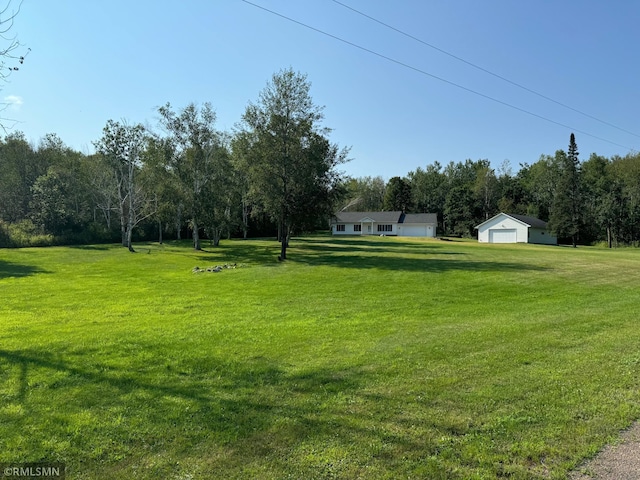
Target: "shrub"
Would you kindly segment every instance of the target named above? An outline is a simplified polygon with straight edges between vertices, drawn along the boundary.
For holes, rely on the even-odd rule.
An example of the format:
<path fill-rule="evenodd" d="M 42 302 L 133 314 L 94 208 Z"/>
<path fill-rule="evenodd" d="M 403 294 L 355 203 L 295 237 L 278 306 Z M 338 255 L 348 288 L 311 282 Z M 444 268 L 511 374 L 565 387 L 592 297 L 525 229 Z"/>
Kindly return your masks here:
<path fill-rule="evenodd" d="M 34 224 L 31 220 L 26 219 L 12 224 L 3 224 L 0 235 L 0 241 L 3 246 L 14 247 L 49 246 L 55 244 L 55 239 L 53 235 L 47 234 L 43 234 Z"/>

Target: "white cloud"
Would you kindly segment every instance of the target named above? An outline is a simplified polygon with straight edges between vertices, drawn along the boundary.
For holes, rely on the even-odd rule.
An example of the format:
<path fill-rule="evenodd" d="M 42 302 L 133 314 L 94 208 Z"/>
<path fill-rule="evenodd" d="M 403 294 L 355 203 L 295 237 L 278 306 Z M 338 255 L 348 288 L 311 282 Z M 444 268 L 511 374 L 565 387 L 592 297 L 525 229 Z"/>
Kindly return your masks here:
<path fill-rule="evenodd" d="M 19 110 L 23 103 L 23 101 L 22 97 L 14 95 L 9 95 L 5 97 L 4 98 L 4 103 L 8 105 L 10 105 L 12 110 Z"/>

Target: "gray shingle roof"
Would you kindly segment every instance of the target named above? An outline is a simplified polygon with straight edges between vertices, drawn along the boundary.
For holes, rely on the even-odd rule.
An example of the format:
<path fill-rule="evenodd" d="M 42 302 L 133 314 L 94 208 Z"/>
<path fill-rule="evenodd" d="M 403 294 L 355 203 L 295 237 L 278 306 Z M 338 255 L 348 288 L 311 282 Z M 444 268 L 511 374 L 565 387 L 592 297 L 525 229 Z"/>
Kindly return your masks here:
<path fill-rule="evenodd" d="M 431 213 L 409 214 L 404 214 L 400 211 L 390 211 L 388 212 L 339 212 L 335 214 L 335 222 L 342 223 L 357 223 L 362 221 L 367 218 L 371 219 L 377 223 L 400 223 L 407 224 L 426 223 L 437 224 L 437 214 Z"/>
<path fill-rule="evenodd" d="M 547 223 L 537 218 L 528 216 L 513 214 L 507 214 L 507 215 L 527 224 L 534 228 L 538 228 L 547 229 Z"/>
<path fill-rule="evenodd" d="M 437 224 L 437 214 L 433 213 L 420 213 L 418 214 L 405 214 L 402 223 L 405 224 L 425 223 L 430 224 Z"/>
<path fill-rule="evenodd" d="M 386 212 L 339 212 L 335 214 L 336 221 L 342 223 L 357 223 L 368 217 L 378 223 L 397 223 L 399 220 L 402 213 L 401 211 L 390 211 Z"/>

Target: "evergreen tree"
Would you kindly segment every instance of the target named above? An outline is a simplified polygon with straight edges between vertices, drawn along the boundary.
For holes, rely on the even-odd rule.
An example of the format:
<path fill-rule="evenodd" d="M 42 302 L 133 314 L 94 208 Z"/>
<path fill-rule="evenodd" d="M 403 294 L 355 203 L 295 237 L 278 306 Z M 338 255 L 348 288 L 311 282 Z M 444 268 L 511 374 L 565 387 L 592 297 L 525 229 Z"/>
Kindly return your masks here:
<path fill-rule="evenodd" d="M 392 177 L 389 181 L 386 187 L 383 208 L 386 211 L 399 211 L 406 212 L 411 210 L 412 197 L 411 186 L 410 182 L 400 177 Z"/>
<path fill-rule="evenodd" d="M 558 151 L 555 156 L 560 166 L 560 172 L 556 187 L 549 223 L 552 230 L 558 238 L 571 238 L 573 247 L 576 247 L 580 228 L 582 205 L 582 201 L 580 189 L 580 179 L 581 173 L 577 146 L 573 132 L 570 137 L 570 142 L 568 152 Z"/>

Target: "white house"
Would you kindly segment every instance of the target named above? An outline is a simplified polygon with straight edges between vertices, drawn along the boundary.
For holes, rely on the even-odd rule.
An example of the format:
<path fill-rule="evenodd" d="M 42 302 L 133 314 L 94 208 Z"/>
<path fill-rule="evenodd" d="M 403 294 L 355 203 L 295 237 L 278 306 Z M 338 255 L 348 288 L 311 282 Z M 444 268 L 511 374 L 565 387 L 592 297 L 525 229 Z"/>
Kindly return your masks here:
<path fill-rule="evenodd" d="M 485 243 L 527 243 L 557 245 L 557 238 L 549 232 L 546 222 L 536 218 L 527 216 L 512 214 L 500 213 L 475 227 L 478 231 L 478 241 Z"/>
<path fill-rule="evenodd" d="M 389 212 L 337 212 L 331 222 L 332 235 L 376 235 L 436 237 L 437 214 L 405 214 L 399 210 Z"/>

